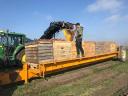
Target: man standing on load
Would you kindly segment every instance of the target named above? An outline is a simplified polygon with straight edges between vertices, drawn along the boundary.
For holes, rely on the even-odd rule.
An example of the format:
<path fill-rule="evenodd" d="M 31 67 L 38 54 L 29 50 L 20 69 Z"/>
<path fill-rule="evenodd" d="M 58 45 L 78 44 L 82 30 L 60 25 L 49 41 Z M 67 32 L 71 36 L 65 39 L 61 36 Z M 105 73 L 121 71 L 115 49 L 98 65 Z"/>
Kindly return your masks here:
<path fill-rule="evenodd" d="M 82 57 L 84 57 L 84 51 L 82 47 L 82 42 L 83 32 L 83 28 L 84 27 L 80 26 L 80 23 L 76 23 L 75 37 L 76 47 L 77 53 L 77 57 L 79 58 L 81 53 Z"/>

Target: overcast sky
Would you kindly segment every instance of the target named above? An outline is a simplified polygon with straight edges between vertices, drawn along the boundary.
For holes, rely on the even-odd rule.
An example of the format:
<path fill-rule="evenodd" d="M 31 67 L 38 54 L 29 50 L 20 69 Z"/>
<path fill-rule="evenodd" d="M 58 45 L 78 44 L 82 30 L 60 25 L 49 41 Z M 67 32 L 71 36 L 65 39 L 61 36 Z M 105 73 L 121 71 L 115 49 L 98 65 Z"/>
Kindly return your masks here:
<path fill-rule="evenodd" d="M 127 42 L 128 42 L 128 0 L 0 0 L 0 29 L 9 29 L 12 31 L 23 33 L 27 35 L 27 37 L 32 38 L 39 38 L 43 33 L 49 25 L 50 21 L 66 21 L 74 23 L 80 22 L 83 27 L 84 25 L 84 39 L 87 40 L 101 40 L 103 41 L 108 40 L 112 40 L 117 41 L 122 43 Z M 62 37 L 61 33 L 58 37 Z"/>

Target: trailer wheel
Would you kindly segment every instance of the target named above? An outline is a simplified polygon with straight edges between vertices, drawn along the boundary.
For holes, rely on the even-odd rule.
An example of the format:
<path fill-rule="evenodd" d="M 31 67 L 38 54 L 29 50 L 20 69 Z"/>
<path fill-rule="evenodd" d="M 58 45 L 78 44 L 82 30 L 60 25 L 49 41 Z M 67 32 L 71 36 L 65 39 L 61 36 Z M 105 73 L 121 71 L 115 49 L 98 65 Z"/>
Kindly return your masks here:
<path fill-rule="evenodd" d="M 18 65 L 20 66 L 24 65 L 23 64 L 22 60 L 25 55 L 25 49 L 22 49 L 16 56 L 16 60 L 18 61 Z"/>

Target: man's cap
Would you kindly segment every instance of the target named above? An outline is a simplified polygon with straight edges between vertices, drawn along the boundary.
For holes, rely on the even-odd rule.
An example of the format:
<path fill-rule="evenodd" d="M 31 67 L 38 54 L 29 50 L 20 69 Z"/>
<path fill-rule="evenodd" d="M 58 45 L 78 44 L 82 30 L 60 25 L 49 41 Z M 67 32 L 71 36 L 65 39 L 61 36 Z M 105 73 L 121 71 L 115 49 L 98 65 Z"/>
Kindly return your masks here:
<path fill-rule="evenodd" d="M 80 23 L 76 23 L 76 25 L 80 25 Z"/>

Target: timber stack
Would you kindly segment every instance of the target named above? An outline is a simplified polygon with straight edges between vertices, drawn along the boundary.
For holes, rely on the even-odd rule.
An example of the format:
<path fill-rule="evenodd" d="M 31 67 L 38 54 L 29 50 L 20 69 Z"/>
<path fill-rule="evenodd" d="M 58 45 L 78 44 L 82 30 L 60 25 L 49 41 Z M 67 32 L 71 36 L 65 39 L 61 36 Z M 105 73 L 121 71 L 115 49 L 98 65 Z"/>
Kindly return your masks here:
<path fill-rule="evenodd" d="M 25 50 L 27 62 L 31 63 L 32 64 L 44 64 L 50 62 L 52 63 L 56 61 L 61 61 L 65 60 L 74 59 L 77 57 L 77 53 L 75 43 L 74 41 L 55 40 L 37 40 L 39 41 L 35 41 L 31 43 L 27 43 L 25 46 Z M 85 57 L 90 57 L 94 56 L 99 55 L 110 53 L 116 52 L 117 50 L 117 46 L 115 42 L 98 42 L 88 41 L 84 41 L 82 44 L 85 54 Z"/>

